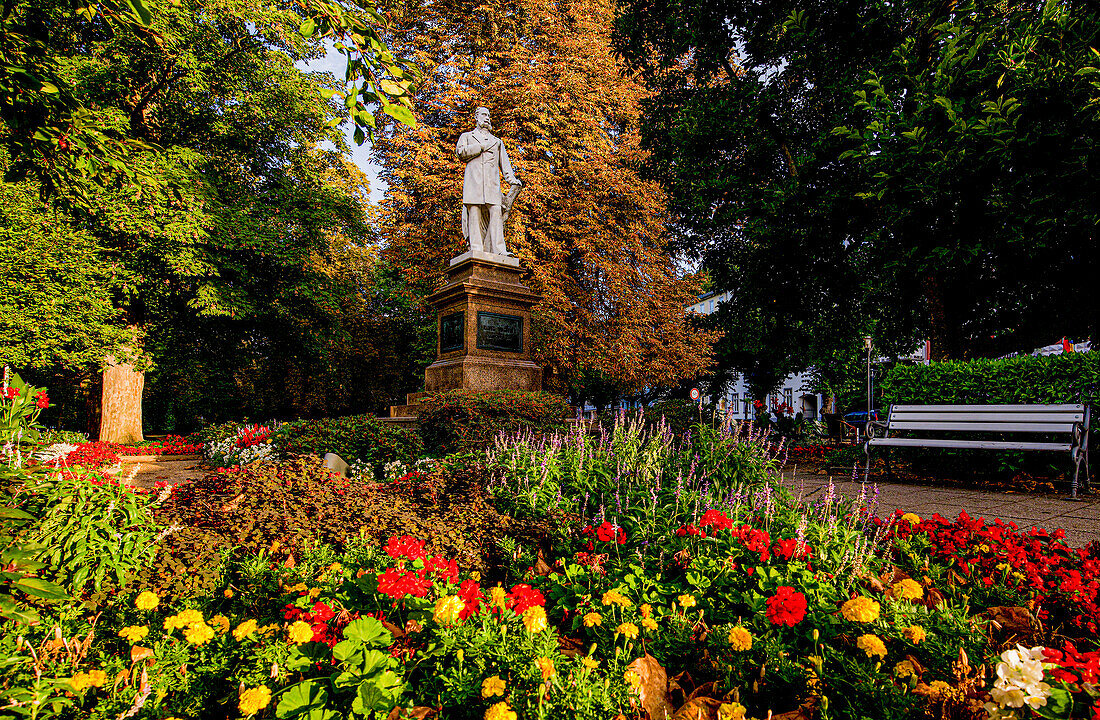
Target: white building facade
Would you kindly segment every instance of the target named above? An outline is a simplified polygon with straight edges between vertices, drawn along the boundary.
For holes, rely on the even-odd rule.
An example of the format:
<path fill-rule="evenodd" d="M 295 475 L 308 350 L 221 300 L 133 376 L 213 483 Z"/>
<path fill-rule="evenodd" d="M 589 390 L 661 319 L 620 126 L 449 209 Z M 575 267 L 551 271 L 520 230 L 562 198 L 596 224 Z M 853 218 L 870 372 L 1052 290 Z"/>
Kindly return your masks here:
<path fill-rule="evenodd" d="M 784 405 L 795 413 L 802 413 L 806 420 L 818 420 L 823 406 L 823 397 L 811 389 L 812 378 L 809 372 L 790 375 L 784 379 L 778 390 L 772 393 L 766 401 L 768 411 Z M 723 401 L 727 411 L 732 411 L 734 417 L 740 419 L 753 419 L 756 414 L 751 395 L 748 391 L 743 376 L 739 375 L 733 385 L 719 402 Z M 693 312 L 704 315 L 708 315 L 716 311 L 721 304 L 729 300 L 730 292 L 711 292 L 698 296 L 695 302 L 686 308 L 687 312 Z"/>

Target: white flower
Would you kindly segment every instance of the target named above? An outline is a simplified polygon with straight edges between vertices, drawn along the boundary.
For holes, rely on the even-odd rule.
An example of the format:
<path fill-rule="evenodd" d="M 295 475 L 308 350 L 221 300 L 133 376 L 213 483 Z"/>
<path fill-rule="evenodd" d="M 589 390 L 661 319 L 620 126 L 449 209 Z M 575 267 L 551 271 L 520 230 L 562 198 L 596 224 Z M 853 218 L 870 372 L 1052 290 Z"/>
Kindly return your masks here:
<path fill-rule="evenodd" d="M 38 450 L 34 455 L 35 459 L 44 464 L 56 464 L 63 460 L 72 452 L 78 449 L 77 445 L 66 443 L 55 443 Z"/>
<path fill-rule="evenodd" d="M 1020 708 L 1026 704 L 1033 709 L 1045 706 L 1051 689 L 1044 679 L 1042 646 L 1029 649 L 1017 645 L 1017 648 L 1004 651 L 996 669 L 997 678 L 990 692 L 992 698 L 999 708 Z M 1001 714 L 994 716 L 987 703 L 987 710 L 992 718 L 999 720 L 1008 716 Z"/>

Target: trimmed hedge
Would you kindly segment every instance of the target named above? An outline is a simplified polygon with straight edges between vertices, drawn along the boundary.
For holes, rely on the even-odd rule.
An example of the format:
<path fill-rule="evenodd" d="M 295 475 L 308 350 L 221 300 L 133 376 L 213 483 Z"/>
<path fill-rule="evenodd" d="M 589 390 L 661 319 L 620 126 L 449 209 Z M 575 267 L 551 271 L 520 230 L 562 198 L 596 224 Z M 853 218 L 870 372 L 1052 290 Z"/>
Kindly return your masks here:
<path fill-rule="evenodd" d="M 1085 403 L 1096 407 L 1100 400 L 1100 353 L 1089 352 L 1046 356 L 1024 356 L 999 360 L 948 361 L 924 365 L 898 365 L 888 371 L 880 386 L 884 404 L 1026 404 Z"/>
<path fill-rule="evenodd" d="M 491 444 L 500 432 L 514 432 L 527 428 L 537 433 L 551 432 L 563 426 L 569 407 L 564 397 L 545 392 L 527 392 L 504 390 L 479 393 L 461 390 L 433 393 L 422 399 L 417 411 L 421 434 L 428 449 L 433 452 L 448 453 L 481 449 Z"/>
<path fill-rule="evenodd" d="M 377 474 L 385 464 L 396 460 L 410 461 L 423 457 L 425 444 L 414 430 L 388 424 L 369 414 L 330 418 L 297 420 L 280 425 L 274 433 L 273 441 L 279 451 L 288 453 L 322 455 L 327 452 L 336 453 L 349 463 L 357 459 L 372 466 Z"/>

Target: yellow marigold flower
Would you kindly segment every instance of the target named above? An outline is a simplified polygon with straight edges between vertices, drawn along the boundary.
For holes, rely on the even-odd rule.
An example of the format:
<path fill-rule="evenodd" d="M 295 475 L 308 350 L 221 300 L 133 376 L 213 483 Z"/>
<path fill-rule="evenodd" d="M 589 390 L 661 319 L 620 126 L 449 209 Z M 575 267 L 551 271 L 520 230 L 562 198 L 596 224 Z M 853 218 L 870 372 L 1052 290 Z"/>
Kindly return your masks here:
<path fill-rule="evenodd" d="M 176 617 L 180 627 L 196 625 L 203 622 L 203 618 L 202 613 L 194 609 L 187 609 L 177 614 Z"/>
<path fill-rule="evenodd" d="M 490 588 L 490 596 L 489 603 L 490 607 L 496 607 L 500 609 L 504 609 L 506 605 L 506 593 L 504 589 L 498 585 Z"/>
<path fill-rule="evenodd" d="M 509 706 L 506 702 L 502 701 L 495 704 L 488 708 L 484 716 L 485 720 L 517 720 L 517 715 Z"/>
<path fill-rule="evenodd" d="M 223 635 L 230 630 L 230 622 L 228 618 L 222 615 L 216 615 L 211 618 L 209 622 L 215 629 L 219 635 Z"/>
<path fill-rule="evenodd" d="M 234 592 L 232 588 L 227 587 L 223 592 L 223 596 L 228 599 L 232 598 L 234 596 Z"/>
<path fill-rule="evenodd" d="M 439 599 L 435 605 L 433 617 L 438 624 L 445 625 L 453 624 L 459 620 L 459 615 L 464 607 L 464 602 L 458 595 L 451 595 Z"/>
<path fill-rule="evenodd" d="M 865 623 L 874 621 L 879 617 L 880 611 L 880 603 L 863 596 L 858 596 L 843 603 L 841 610 L 843 617 L 848 620 L 854 622 L 861 622 Z"/>
<path fill-rule="evenodd" d="M 586 668 L 590 669 L 594 669 L 599 666 L 599 662 L 593 658 L 585 656 L 581 658 L 581 662 Z"/>
<path fill-rule="evenodd" d="M 185 625 L 181 622 L 178 615 L 171 615 L 173 616 L 166 617 L 163 623 L 163 626 L 165 630 L 170 632 Z"/>
<path fill-rule="evenodd" d="M 929 685 L 931 697 L 936 700 L 945 700 L 953 697 L 957 698 L 961 698 L 961 692 L 956 688 L 944 681 L 940 680 L 933 680 Z"/>
<path fill-rule="evenodd" d="M 257 687 L 248 689 L 241 693 L 239 697 L 239 709 L 242 714 L 250 717 L 269 705 L 271 698 L 271 692 L 264 684 Z"/>
<path fill-rule="evenodd" d="M 214 629 L 204 622 L 190 626 L 185 630 L 184 635 L 186 640 L 190 643 L 196 645 L 201 645 L 205 644 L 214 638 L 215 634 Z"/>
<path fill-rule="evenodd" d="M 140 610 L 147 611 L 155 609 L 159 603 L 159 597 L 154 593 L 150 591 L 145 591 L 140 593 L 135 600 L 135 607 Z"/>
<path fill-rule="evenodd" d="M 677 597 L 680 606 L 685 609 L 687 609 L 696 606 L 697 602 L 694 596 L 690 594 L 682 594 Z"/>
<path fill-rule="evenodd" d="M 90 686 L 98 688 L 107 683 L 107 675 L 102 669 L 94 669 L 87 672 L 87 681 Z"/>
<path fill-rule="evenodd" d="M 719 706 L 718 713 L 718 720 L 744 720 L 746 713 L 746 708 L 738 702 L 731 703 L 723 703 Z"/>
<path fill-rule="evenodd" d="M 483 680 L 481 693 L 483 698 L 487 698 L 498 695 L 503 696 L 506 685 L 506 682 L 498 676 L 494 675 Z"/>
<path fill-rule="evenodd" d="M 536 658 L 535 662 L 540 671 L 543 681 L 548 680 L 556 674 L 556 670 L 552 658 L 541 657 Z"/>
<path fill-rule="evenodd" d="M 296 593 L 304 592 L 308 590 L 308 586 L 304 583 L 300 582 L 292 586 L 287 587 L 286 590 L 287 592 Z"/>
<path fill-rule="evenodd" d="M 639 630 L 635 624 L 627 622 L 619 625 L 616 630 L 616 634 L 620 634 L 631 639 L 637 638 Z"/>
<path fill-rule="evenodd" d="M 753 639 L 751 633 L 739 624 L 731 629 L 728 636 L 728 641 L 734 651 L 746 651 L 751 649 Z"/>
<path fill-rule="evenodd" d="M 631 601 L 625 597 L 622 593 L 616 590 L 609 590 L 603 594 L 601 599 L 603 606 L 615 604 L 625 608 L 632 605 Z"/>
<path fill-rule="evenodd" d="M 583 616 L 583 623 L 585 627 L 602 626 L 602 615 L 595 612 L 589 612 Z"/>
<path fill-rule="evenodd" d="M 288 630 L 288 638 L 290 642 L 299 645 L 311 641 L 314 635 L 313 630 L 310 624 L 300 620 L 291 624 Z"/>
<path fill-rule="evenodd" d="M 638 673 L 633 670 L 627 670 L 624 674 L 624 679 L 633 691 L 636 692 L 641 688 L 641 679 Z"/>
<path fill-rule="evenodd" d="M 257 631 L 258 628 L 256 620 L 250 619 L 239 624 L 233 631 L 233 637 L 238 641 L 240 641 L 251 634 Z"/>
<path fill-rule="evenodd" d="M 864 634 L 857 639 L 857 648 L 862 650 L 870 657 L 877 655 L 882 658 L 886 658 L 887 650 L 882 640 L 874 634 Z"/>
<path fill-rule="evenodd" d="M 333 572 L 338 572 L 342 571 L 342 566 L 340 562 L 335 562 L 330 565 L 328 569 Z"/>
<path fill-rule="evenodd" d="M 923 587 L 919 583 L 911 579 L 907 578 L 891 585 L 891 593 L 896 597 L 907 600 L 916 600 L 921 598 L 924 593 Z"/>
<path fill-rule="evenodd" d="M 907 512 L 901 516 L 900 520 L 906 521 L 911 525 L 917 525 L 921 522 L 921 518 L 916 514 L 911 512 Z"/>
<path fill-rule="evenodd" d="M 916 645 L 925 640 L 927 636 L 926 632 L 922 626 L 918 625 L 913 625 L 906 628 L 902 631 L 906 639 Z"/>
<path fill-rule="evenodd" d="M 641 621 L 642 627 L 648 630 L 652 631 L 656 631 L 658 626 L 656 620 L 650 617 L 644 617 Z"/>
<path fill-rule="evenodd" d="M 315 588 L 310 589 L 309 594 L 309 598 L 312 600 L 318 598 L 321 593 L 321 588 Z"/>
<path fill-rule="evenodd" d="M 901 678 L 907 677 L 916 674 L 916 669 L 912 662 L 908 660 L 904 660 L 897 663 L 894 667 L 893 671 L 895 675 Z"/>
<path fill-rule="evenodd" d="M 651 617 L 652 611 L 652 606 L 647 603 L 639 606 L 639 612 L 643 618 L 647 618 Z"/>
<path fill-rule="evenodd" d="M 476 582 L 480 582 L 481 578 L 481 573 L 478 571 L 473 571 L 469 573 L 468 578 Z"/>
<path fill-rule="evenodd" d="M 147 636 L 149 632 L 148 626 L 128 626 L 120 630 L 118 634 L 121 637 L 127 640 L 132 644 L 139 642 Z"/>
<path fill-rule="evenodd" d="M 70 686 L 72 687 L 74 691 L 79 693 L 82 692 L 90 686 L 90 684 L 87 673 L 81 672 L 73 676 L 69 681 Z"/>
<path fill-rule="evenodd" d="M 547 627 L 547 621 L 544 608 L 540 606 L 532 606 L 523 612 L 522 618 L 523 624 L 529 632 L 535 634 L 543 632 Z"/>

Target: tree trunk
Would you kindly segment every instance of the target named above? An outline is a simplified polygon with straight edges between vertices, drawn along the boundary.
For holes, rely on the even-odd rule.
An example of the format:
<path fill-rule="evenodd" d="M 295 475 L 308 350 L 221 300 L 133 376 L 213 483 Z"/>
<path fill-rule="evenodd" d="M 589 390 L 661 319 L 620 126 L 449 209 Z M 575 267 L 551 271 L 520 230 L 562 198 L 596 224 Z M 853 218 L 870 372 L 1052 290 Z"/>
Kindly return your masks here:
<path fill-rule="evenodd" d="M 117 363 L 113 356 L 109 356 L 103 374 L 103 381 L 99 441 L 120 443 L 135 443 L 143 440 L 142 415 L 142 398 L 144 382 L 144 372 L 135 370 L 131 363 Z"/>

